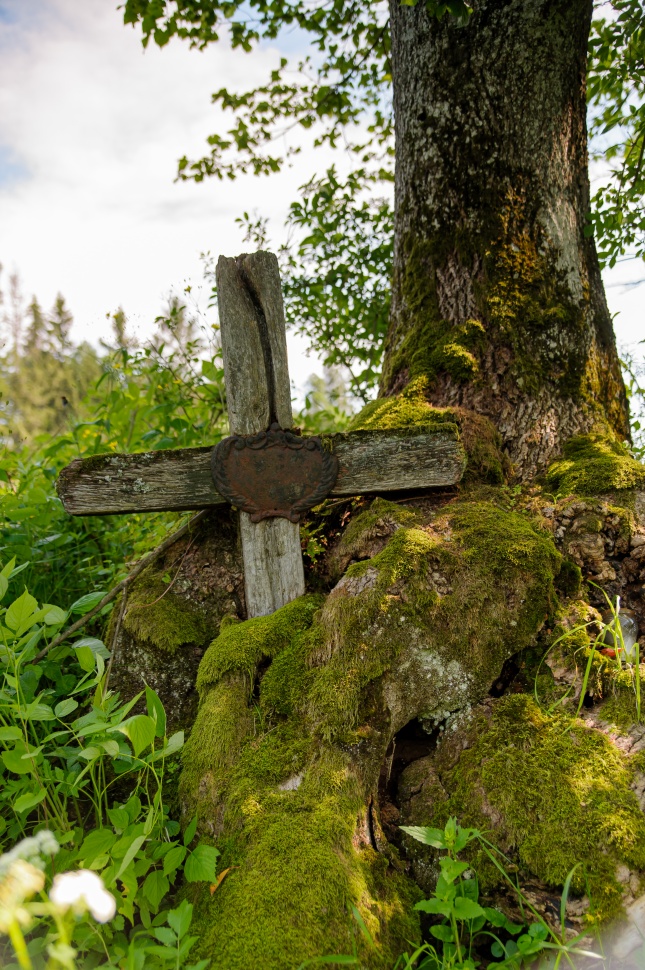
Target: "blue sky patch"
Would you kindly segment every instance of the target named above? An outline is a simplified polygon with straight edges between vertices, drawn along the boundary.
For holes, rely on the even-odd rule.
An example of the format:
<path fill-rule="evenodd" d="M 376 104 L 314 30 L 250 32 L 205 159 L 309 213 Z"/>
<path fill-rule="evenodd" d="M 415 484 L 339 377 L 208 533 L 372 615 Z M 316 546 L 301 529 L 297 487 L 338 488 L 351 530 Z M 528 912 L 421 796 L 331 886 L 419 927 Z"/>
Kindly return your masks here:
<path fill-rule="evenodd" d="M 6 145 L 0 144 L 0 188 L 4 188 L 9 185 L 25 179 L 30 175 L 27 166 L 18 158 L 10 147 Z"/>

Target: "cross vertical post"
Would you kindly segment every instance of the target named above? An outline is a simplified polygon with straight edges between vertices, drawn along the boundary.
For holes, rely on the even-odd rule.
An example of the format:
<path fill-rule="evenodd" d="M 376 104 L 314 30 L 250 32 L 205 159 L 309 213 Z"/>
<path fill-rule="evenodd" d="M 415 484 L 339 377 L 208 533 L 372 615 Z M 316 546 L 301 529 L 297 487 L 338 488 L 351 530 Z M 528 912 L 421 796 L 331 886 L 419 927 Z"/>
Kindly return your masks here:
<path fill-rule="evenodd" d="M 219 257 L 216 274 L 223 358 L 230 430 L 231 434 L 248 435 L 264 432 L 276 421 L 284 431 L 292 427 L 291 390 L 289 379 L 284 311 L 277 257 L 267 251 L 233 258 Z M 305 582 L 298 524 L 283 518 L 266 518 L 254 523 L 248 513 L 241 511 L 239 517 L 245 580 L 247 617 L 268 615 L 305 592 Z"/>

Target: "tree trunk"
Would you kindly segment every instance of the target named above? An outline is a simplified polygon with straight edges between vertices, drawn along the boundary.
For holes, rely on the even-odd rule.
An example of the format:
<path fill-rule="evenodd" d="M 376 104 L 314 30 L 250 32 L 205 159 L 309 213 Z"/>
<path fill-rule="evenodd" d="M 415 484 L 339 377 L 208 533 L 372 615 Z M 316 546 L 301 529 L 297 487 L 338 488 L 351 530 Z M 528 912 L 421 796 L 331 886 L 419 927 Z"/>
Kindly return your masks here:
<path fill-rule="evenodd" d="M 568 437 L 604 422 L 623 440 L 629 436 L 626 399 L 593 240 L 584 234 L 589 198 L 585 92 L 586 54 L 593 0 L 479 0 L 467 26 L 460 27 L 446 15 L 440 22 L 428 16 L 423 2 L 412 8 L 390 0 L 396 133 L 395 244 L 393 303 L 381 392 L 394 395 L 416 378 L 426 378 L 428 399 L 438 406 L 463 406 L 492 418 L 520 475 L 525 478 L 544 468 Z"/>

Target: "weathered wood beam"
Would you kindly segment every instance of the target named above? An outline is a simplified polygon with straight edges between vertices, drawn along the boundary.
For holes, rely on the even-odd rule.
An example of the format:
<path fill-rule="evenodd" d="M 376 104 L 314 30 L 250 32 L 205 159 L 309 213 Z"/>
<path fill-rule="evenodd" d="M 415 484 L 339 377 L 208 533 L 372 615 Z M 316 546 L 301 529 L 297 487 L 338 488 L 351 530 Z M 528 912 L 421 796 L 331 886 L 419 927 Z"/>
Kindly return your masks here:
<path fill-rule="evenodd" d="M 215 490 L 210 469 L 211 447 L 186 449 L 176 449 L 135 454 L 108 454 L 75 460 L 62 471 L 58 481 L 58 491 L 65 510 L 74 515 L 97 515 L 136 512 L 195 510 L 225 504 L 225 499 Z M 339 461 L 339 474 L 330 496 L 344 496 L 453 485 L 462 478 L 466 462 L 464 450 L 453 426 L 430 426 L 383 431 L 362 431 L 320 436 L 326 446 L 334 451 Z"/>
<path fill-rule="evenodd" d="M 292 426 L 291 391 L 289 376 L 284 311 L 278 263 L 275 254 L 258 252 L 234 258 L 219 257 L 216 276 L 229 425 L 232 434 L 258 434 L 276 420 L 283 429 Z M 283 518 L 266 519 L 256 523 L 242 510 L 239 517 L 245 580 L 247 617 L 267 615 L 306 592 L 298 524 Z"/>

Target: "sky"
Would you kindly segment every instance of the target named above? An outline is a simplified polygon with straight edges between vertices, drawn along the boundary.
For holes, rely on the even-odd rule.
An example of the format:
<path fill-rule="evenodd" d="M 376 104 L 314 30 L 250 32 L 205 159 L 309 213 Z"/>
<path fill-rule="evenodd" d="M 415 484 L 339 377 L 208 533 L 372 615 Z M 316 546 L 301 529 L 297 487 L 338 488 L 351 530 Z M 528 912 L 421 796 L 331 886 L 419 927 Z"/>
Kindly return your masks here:
<path fill-rule="evenodd" d="M 171 288 L 180 294 L 187 283 L 198 289 L 203 277 L 200 253 L 235 255 L 246 248 L 236 218 L 245 210 L 267 216 L 279 227 L 299 184 L 327 167 L 328 155 L 303 151 L 293 168 L 267 179 L 248 176 L 231 183 L 211 179 L 199 184 L 175 181 L 177 158 L 203 155 L 208 134 L 224 131 L 227 118 L 210 103 L 210 93 L 223 86 L 241 90 L 265 79 L 281 53 L 268 45 L 246 56 L 218 45 L 200 53 L 179 42 L 143 51 L 139 31 L 124 26 L 115 0 L 0 0 L 0 258 L 5 274 L 18 271 L 26 298 L 35 294 L 46 309 L 62 291 L 75 318 L 73 337 L 95 341 L 110 334 L 106 315 L 122 305 L 136 334 L 145 339 Z M 631 262 L 620 265 L 606 275 L 607 293 L 619 342 L 629 346 L 645 336 L 642 315 L 645 286 L 625 287 L 625 283 L 645 276 L 643 264 Z M 291 378 L 301 390 L 310 372 L 322 370 L 316 356 L 305 357 L 306 339 L 289 335 Z"/>

